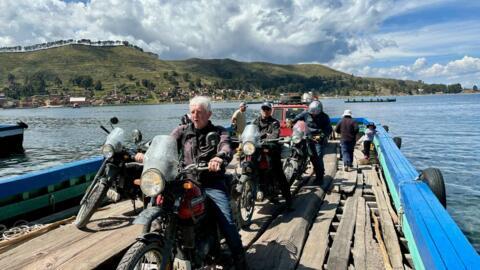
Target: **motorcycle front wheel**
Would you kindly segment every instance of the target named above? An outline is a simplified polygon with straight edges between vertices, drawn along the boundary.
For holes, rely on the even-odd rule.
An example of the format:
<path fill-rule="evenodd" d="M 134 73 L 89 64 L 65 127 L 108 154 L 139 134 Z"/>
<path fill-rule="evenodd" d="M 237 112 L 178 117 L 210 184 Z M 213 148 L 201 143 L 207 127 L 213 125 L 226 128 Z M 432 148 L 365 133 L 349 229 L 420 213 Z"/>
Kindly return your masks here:
<path fill-rule="evenodd" d="M 166 270 L 173 269 L 173 263 L 170 255 L 168 255 L 169 253 L 163 246 L 156 242 L 147 243 L 141 242 L 137 242 L 132 246 L 130 247 L 123 257 L 116 269 L 119 270 L 126 270 L 149 269 Z M 165 260 L 165 263 L 161 263 Z"/>
<path fill-rule="evenodd" d="M 84 200 L 80 207 L 80 209 L 76 217 L 74 224 L 78 229 L 85 227 L 88 222 L 95 211 L 98 208 L 105 197 L 108 189 L 106 185 L 103 181 L 99 180 L 94 185 L 88 197 Z"/>
<path fill-rule="evenodd" d="M 284 163 L 283 166 L 283 170 L 288 183 L 291 184 L 295 181 L 296 175 L 296 171 L 298 166 L 296 162 L 296 161 L 293 160 L 289 158 L 287 158 Z"/>
<path fill-rule="evenodd" d="M 240 196 L 238 196 L 236 204 L 237 208 L 237 212 L 239 213 L 239 222 L 240 228 L 246 228 L 250 226 L 252 219 L 255 207 L 256 195 L 256 190 L 254 185 L 251 180 L 244 180 L 243 185 L 242 192 Z"/>

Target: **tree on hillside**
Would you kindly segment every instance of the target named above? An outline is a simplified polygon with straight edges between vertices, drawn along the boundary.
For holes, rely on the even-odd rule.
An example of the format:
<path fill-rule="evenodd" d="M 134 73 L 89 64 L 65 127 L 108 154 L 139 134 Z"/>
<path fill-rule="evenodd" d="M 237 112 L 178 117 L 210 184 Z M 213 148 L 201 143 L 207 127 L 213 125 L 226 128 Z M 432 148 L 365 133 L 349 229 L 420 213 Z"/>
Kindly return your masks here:
<path fill-rule="evenodd" d="M 13 74 L 9 73 L 7 76 L 7 80 L 9 84 L 13 84 L 15 81 L 15 76 Z"/>
<path fill-rule="evenodd" d="M 195 81 L 195 86 L 200 88 L 201 86 L 202 88 L 202 83 L 200 78 L 196 78 Z"/>
<path fill-rule="evenodd" d="M 101 81 L 99 80 L 98 79 L 95 83 L 95 87 L 94 85 L 95 90 L 100 91 L 98 90 L 102 90 L 103 87 Z"/>
<path fill-rule="evenodd" d="M 61 79 L 57 76 L 56 76 L 54 80 L 54 84 L 58 87 L 60 87 L 63 83 Z"/>
<path fill-rule="evenodd" d="M 448 93 L 460 93 L 462 91 L 462 87 L 460 83 L 458 83 L 456 84 L 448 85 Z"/>
<path fill-rule="evenodd" d="M 188 73 L 184 73 L 182 76 L 183 80 L 186 82 L 188 82 L 190 79 L 190 74 Z"/>

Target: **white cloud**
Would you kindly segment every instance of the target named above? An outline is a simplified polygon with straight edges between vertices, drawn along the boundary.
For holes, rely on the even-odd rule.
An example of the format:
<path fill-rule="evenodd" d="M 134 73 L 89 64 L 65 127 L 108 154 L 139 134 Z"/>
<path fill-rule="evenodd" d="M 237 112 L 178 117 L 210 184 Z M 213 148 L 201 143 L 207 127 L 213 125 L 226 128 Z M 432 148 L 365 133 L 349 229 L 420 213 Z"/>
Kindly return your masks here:
<path fill-rule="evenodd" d="M 402 65 L 380 68 L 365 67 L 359 70 L 357 75 L 373 77 L 385 77 L 416 80 L 422 80 L 428 83 L 444 83 L 449 84 L 458 83 L 462 83 L 463 86 L 470 87 L 475 84 L 480 84 L 479 78 L 480 72 L 480 58 L 465 56 L 463 58 L 451 61 L 443 65 L 438 63 L 435 63 L 429 66 L 427 62 L 426 58 L 419 58 L 411 65 Z"/>
<path fill-rule="evenodd" d="M 462 77 L 466 70 L 445 64 L 440 68 L 432 64 L 427 71 L 426 60 L 434 56 L 458 53 L 475 56 L 480 46 L 480 29 L 477 22 L 460 22 L 431 25 L 416 29 L 384 33 L 380 31 L 382 22 L 390 17 L 450 2 L 454 0 L 298 0 L 291 1 L 279 0 L 199 0 L 195 1 L 159 0 L 93 0 L 86 3 L 55 0 L 2 0 L 0 4 L 0 46 L 28 45 L 61 39 L 126 40 L 158 54 L 164 59 L 183 59 L 191 57 L 210 58 L 232 58 L 245 61 L 267 61 L 277 63 L 324 63 L 342 71 L 357 74 L 374 74 L 399 78 L 426 76 L 431 77 L 441 71 L 449 74 L 447 78 Z M 374 68 L 377 61 L 394 63 L 392 68 Z M 404 64 L 406 59 L 418 61 L 410 66 L 396 64 L 400 59 Z"/>
<path fill-rule="evenodd" d="M 388 11 L 399 3 L 394 0 L 379 1 L 375 0 L 327 0 L 284 1 L 264 0 L 253 1 L 239 0 L 222 1 L 218 0 L 183 1 L 171 0 L 160 1 L 148 0 L 129 1 L 107 0 L 93 0 L 88 3 L 67 3 L 57 0 L 5 0 L 0 2 L 0 25 L 5 26 L 0 29 L 0 46 L 25 45 L 60 39 L 78 38 L 101 39 L 125 39 L 157 53 L 164 58 L 174 59 L 190 57 L 217 58 L 231 57 L 241 60 L 260 60 L 281 63 L 293 63 L 305 61 L 328 62 L 336 56 L 348 54 L 356 50 L 355 36 L 362 35 L 369 36 L 384 19 Z"/>

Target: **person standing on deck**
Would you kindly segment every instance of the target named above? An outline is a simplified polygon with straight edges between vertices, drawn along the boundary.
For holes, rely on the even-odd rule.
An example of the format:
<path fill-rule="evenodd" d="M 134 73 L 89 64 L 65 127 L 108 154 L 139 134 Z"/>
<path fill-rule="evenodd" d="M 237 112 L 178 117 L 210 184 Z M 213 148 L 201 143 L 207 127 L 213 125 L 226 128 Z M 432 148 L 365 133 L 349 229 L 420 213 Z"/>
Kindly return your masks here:
<path fill-rule="evenodd" d="M 340 120 L 335 129 L 335 133 L 336 132 L 341 134 L 340 143 L 342 153 L 342 157 L 344 166 L 344 171 L 350 171 L 353 167 L 353 156 L 354 148 L 356 141 L 356 134 L 358 133 L 359 129 L 358 125 L 352 117 L 352 111 L 348 109 L 344 111 L 342 119 Z"/>
<path fill-rule="evenodd" d="M 237 136 L 239 139 L 246 125 L 246 118 L 245 114 L 247 106 L 245 102 L 241 102 L 239 106 L 239 109 L 235 111 L 231 119 L 231 123 L 235 130 Z"/>
<path fill-rule="evenodd" d="M 374 137 L 376 133 L 376 127 L 374 123 L 372 122 L 371 122 L 366 125 L 367 130 L 366 128 L 365 134 L 362 138 L 361 141 L 363 141 L 363 148 L 364 158 L 368 160 L 370 156 L 370 148 L 373 141 Z"/>
<path fill-rule="evenodd" d="M 309 140 L 308 146 L 313 154 L 310 158 L 315 170 L 316 180 L 319 184 L 322 180 L 325 172 L 323 160 L 324 150 L 328 142 L 329 137 L 332 132 L 332 128 L 330 124 L 330 119 L 328 115 L 323 112 L 323 107 L 320 101 L 315 100 L 311 102 L 307 110 L 296 116 L 292 121 L 287 124 L 290 128 L 298 121 L 302 120 L 306 123 L 309 129 L 309 132 L 312 136 L 312 140 Z"/>

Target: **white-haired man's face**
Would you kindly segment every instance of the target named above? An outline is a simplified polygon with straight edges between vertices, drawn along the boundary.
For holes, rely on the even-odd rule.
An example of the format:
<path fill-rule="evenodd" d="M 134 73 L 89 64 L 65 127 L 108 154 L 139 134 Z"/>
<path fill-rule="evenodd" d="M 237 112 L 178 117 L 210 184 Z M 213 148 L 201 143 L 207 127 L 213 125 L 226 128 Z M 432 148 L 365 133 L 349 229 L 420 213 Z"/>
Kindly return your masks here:
<path fill-rule="evenodd" d="M 205 128 L 208 123 L 210 116 L 211 118 L 212 112 L 208 111 L 202 106 L 198 104 L 193 104 L 195 105 L 190 105 L 190 109 L 191 119 L 195 127 L 195 128 L 200 129 Z"/>

